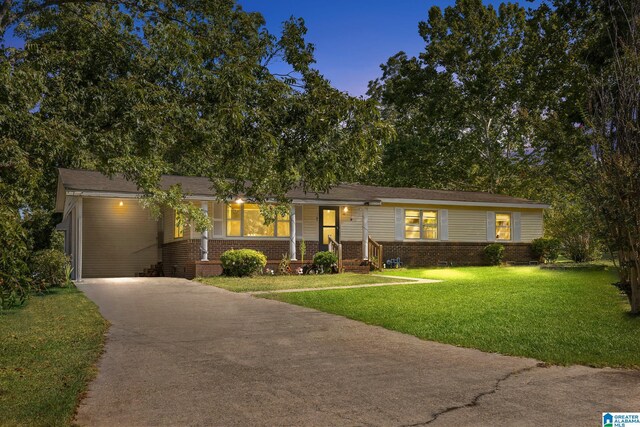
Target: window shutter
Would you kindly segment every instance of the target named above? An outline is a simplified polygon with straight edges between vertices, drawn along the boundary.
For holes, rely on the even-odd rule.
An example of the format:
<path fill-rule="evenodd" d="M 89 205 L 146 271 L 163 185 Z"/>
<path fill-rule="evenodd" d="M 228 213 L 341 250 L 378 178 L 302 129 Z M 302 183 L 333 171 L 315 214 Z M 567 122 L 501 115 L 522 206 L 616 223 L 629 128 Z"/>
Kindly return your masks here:
<path fill-rule="evenodd" d="M 513 225 L 512 223 L 513 236 L 512 240 L 515 242 L 520 242 L 521 240 L 521 213 L 519 212 L 513 212 L 512 215 L 512 219 Z"/>
<path fill-rule="evenodd" d="M 223 209 L 224 205 L 221 203 L 213 203 L 213 207 L 210 211 L 213 217 L 212 218 L 213 225 L 212 236 L 219 237 L 223 237 L 224 227 Z"/>
<path fill-rule="evenodd" d="M 496 219 L 495 212 L 491 211 L 487 211 L 487 241 L 491 242 L 495 241 L 496 233 Z"/>
<path fill-rule="evenodd" d="M 446 241 L 448 240 L 448 209 L 442 209 L 438 211 L 439 219 L 438 217 L 439 231 L 439 240 Z"/>
<path fill-rule="evenodd" d="M 295 227 L 296 225 L 296 239 L 301 240 L 303 237 L 303 208 L 300 204 L 299 206 L 295 206 L 295 210 L 296 222 Z"/>
<path fill-rule="evenodd" d="M 398 241 L 404 240 L 404 209 L 400 208 L 395 208 L 395 240 Z"/>

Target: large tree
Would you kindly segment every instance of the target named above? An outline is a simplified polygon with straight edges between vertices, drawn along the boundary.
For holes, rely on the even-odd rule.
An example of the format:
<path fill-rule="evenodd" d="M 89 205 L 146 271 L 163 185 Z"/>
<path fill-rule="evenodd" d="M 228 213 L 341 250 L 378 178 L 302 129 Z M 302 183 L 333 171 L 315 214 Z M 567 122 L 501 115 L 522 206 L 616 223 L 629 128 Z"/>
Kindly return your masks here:
<path fill-rule="evenodd" d="M 491 5 L 483 5 L 481 0 L 458 0 L 455 4 L 442 10 L 434 5 L 429 11 L 428 20 L 419 24 L 419 32 L 425 43 L 425 50 L 417 58 L 408 58 L 403 52 L 394 56 L 383 67 L 383 77 L 370 84 L 370 94 L 382 103 L 385 116 L 397 125 L 398 138 L 385 149 L 385 177 L 390 183 L 502 192 L 527 191 L 520 183 L 530 168 L 542 165 L 543 147 L 529 120 L 530 113 L 523 101 L 532 84 L 530 70 L 527 65 L 528 53 L 524 48 L 529 33 L 526 10 L 515 4 L 501 4 L 497 10 Z"/>
<path fill-rule="evenodd" d="M 10 165 L 0 170 L 0 191 L 16 191 L 15 180 L 23 179 L 34 189 L 45 189 L 48 197 L 27 192 L 11 202 L 14 208 L 51 207 L 56 166 L 95 168 L 109 174 L 120 173 L 133 180 L 154 200 L 178 204 L 181 198 L 158 190 L 158 181 L 161 173 L 181 173 L 208 176 L 221 196 L 243 193 L 262 202 L 270 196 L 283 202 L 286 191 L 297 184 L 310 191 L 324 191 L 337 182 L 355 180 L 374 163 L 381 144 L 390 131 L 381 121 L 373 100 L 356 99 L 333 88 L 314 67 L 313 46 L 304 41 L 306 29 L 302 20 L 292 18 L 283 24 L 281 37 L 267 32 L 262 15 L 246 12 L 232 0 L 130 1 L 3 1 L 0 7 L 0 38 L 9 27 L 26 42 L 23 49 L 2 47 L 0 54 L 0 148 L 11 156 Z M 270 69 L 275 60 L 289 68 L 281 75 Z M 196 212 L 183 204 L 182 209 L 198 218 Z M 22 167 L 26 163 L 33 173 Z"/>
<path fill-rule="evenodd" d="M 584 184 L 591 190 L 588 200 L 604 225 L 603 232 L 606 241 L 618 257 L 621 280 L 629 287 L 632 313 L 640 313 L 640 96 L 640 3 L 629 1 L 608 2 L 609 9 L 606 13 L 608 44 L 610 59 L 604 62 L 604 67 L 591 79 L 592 85 L 591 97 L 585 116 L 585 133 L 591 144 L 591 154 L 584 170 Z"/>

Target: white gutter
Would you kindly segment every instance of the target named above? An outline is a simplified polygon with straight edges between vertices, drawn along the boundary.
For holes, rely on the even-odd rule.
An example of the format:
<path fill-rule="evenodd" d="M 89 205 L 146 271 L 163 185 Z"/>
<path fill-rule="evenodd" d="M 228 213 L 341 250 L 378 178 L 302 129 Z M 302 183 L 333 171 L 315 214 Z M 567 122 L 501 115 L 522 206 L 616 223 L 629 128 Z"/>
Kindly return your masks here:
<path fill-rule="evenodd" d="M 407 199 L 393 198 L 381 198 L 382 204 L 403 204 L 426 205 L 436 205 L 459 206 L 495 207 L 514 208 L 521 208 L 544 209 L 551 207 L 547 204 L 535 203 L 511 203 L 489 202 L 452 201 L 440 200 Z"/>

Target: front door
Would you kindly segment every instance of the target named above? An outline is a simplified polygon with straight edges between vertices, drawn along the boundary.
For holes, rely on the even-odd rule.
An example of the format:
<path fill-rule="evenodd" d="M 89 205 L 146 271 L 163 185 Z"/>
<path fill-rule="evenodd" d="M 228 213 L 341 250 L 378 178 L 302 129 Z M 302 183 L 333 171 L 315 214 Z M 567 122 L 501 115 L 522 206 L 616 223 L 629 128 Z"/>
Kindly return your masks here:
<path fill-rule="evenodd" d="M 328 250 L 329 236 L 330 236 L 339 243 L 339 207 L 319 207 L 319 231 L 320 241 L 319 250 L 324 251 Z"/>

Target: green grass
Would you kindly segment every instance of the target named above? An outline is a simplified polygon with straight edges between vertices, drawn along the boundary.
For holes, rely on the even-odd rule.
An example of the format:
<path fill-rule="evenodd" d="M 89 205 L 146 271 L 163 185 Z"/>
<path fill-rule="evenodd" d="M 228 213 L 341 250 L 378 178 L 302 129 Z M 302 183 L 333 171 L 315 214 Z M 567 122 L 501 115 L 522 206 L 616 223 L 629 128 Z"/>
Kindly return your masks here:
<path fill-rule="evenodd" d="M 101 353 L 104 335 L 108 325 L 99 313 L 97 307 L 75 288 L 54 289 L 46 295 L 31 297 L 24 308 L 0 312 L 0 425 L 49 426 L 70 426 L 79 399 L 87 384 L 96 375 L 94 364 Z"/>
<path fill-rule="evenodd" d="M 613 271 L 552 271 L 531 267 L 467 267 L 463 268 L 393 270 L 388 273 L 401 276 L 440 279 L 445 282 L 426 284 L 412 284 L 389 287 L 297 293 L 270 294 L 265 297 L 321 310 L 416 336 L 424 339 L 510 355 L 531 357 L 553 364 L 578 364 L 601 366 L 640 368 L 640 316 L 630 316 L 628 300 L 610 284 L 617 279 Z"/>
<path fill-rule="evenodd" d="M 259 276 L 243 278 L 223 277 L 198 278 L 198 280 L 206 284 L 226 289 L 235 292 L 266 291 L 289 289 L 314 288 L 368 284 L 392 282 L 397 282 L 397 279 L 368 275 L 349 273 L 343 274 L 274 276 Z"/>

